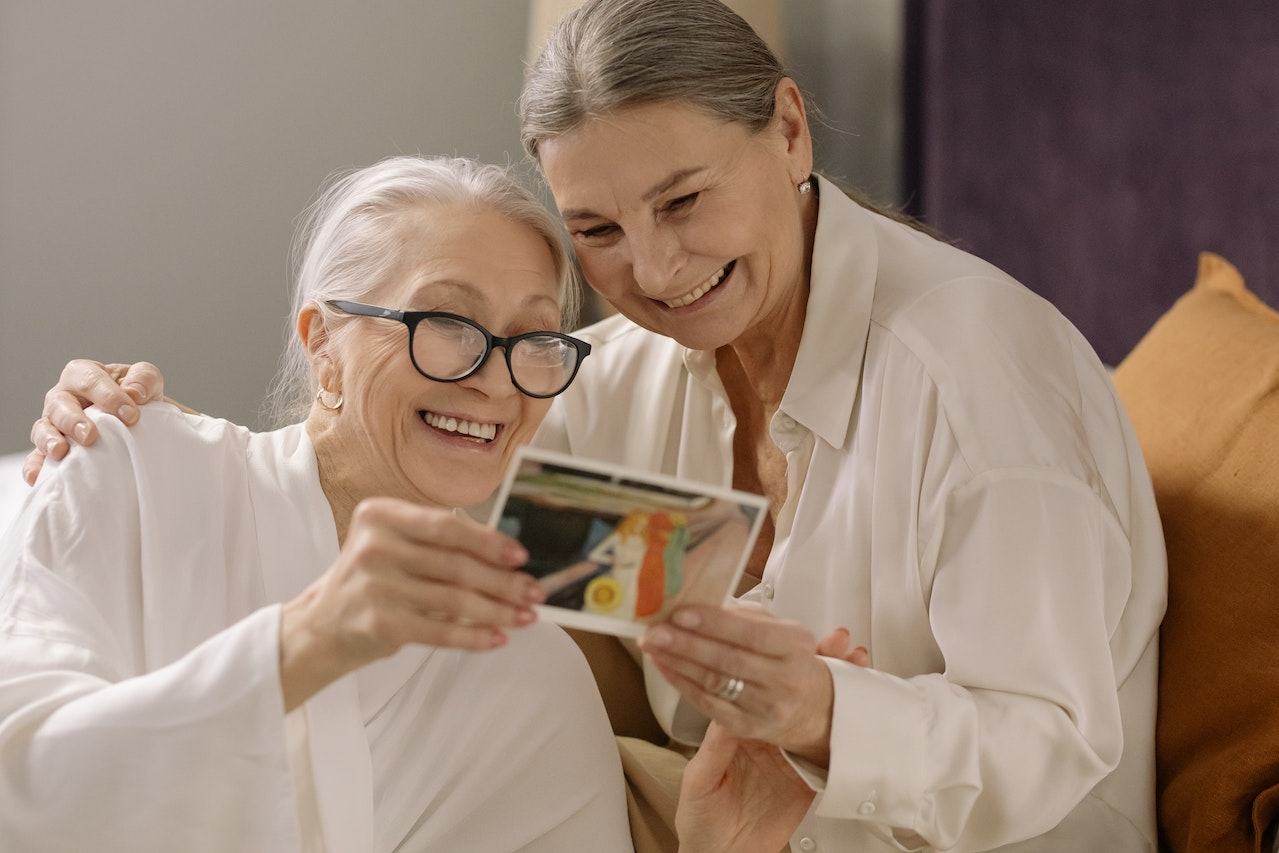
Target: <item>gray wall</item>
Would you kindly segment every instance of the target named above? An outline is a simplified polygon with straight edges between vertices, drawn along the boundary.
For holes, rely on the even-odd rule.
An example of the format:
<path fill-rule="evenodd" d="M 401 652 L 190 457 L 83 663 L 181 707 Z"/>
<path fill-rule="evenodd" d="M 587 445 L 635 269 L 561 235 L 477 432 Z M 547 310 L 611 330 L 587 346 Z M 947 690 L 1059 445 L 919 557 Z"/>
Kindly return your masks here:
<path fill-rule="evenodd" d="M 518 0 L 412 0 L 358 4 L 333 0 L 222 0 L 216 3 L 176 3 L 162 0 L 0 0 L 0 452 L 23 450 L 44 391 L 72 356 L 123 362 L 146 359 L 161 365 L 170 394 L 203 411 L 261 427 L 258 409 L 273 375 L 287 311 L 287 253 L 295 219 L 327 174 L 396 153 L 454 153 L 502 163 L 521 161 L 513 103 L 521 81 L 527 10 Z M 885 201 L 895 201 L 900 0 L 786 0 L 787 52 L 801 80 L 839 130 L 818 130 L 824 163 Z"/>

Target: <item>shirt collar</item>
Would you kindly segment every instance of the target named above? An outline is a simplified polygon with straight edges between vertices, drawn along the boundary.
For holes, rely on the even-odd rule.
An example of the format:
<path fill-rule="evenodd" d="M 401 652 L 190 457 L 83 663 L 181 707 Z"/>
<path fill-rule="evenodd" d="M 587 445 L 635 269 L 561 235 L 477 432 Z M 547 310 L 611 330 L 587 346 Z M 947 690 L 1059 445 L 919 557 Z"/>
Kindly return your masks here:
<path fill-rule="evenodd" d="M 826 179 L 814 175 L 819 185 L 819 214 L 814 243 L 805 326 L 791 376 L 780 409 L 837 449 L 845 443 L 859 386 L 870 323 L 878 265 L 878 247 L 872 215 Z"/>

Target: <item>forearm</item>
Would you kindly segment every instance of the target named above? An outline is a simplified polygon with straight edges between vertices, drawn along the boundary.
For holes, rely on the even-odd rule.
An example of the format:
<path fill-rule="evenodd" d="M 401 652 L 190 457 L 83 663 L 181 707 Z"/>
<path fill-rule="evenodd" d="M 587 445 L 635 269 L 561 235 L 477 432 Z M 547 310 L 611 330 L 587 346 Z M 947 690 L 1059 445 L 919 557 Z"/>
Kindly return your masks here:
<path fill-rule="evenodd" d="M 293 711 L 329 684 L 356 668 L 355 664 L 347 664 L 316 634 L 308 620 L 308 612 L 316 597 L 316 591 L 313 586 L 297 598 L 281 606 L 279 646 L 279 678 L 285 713 Z"/>
<path fill-rule="evenodd" d="M 0 638 L 4 677 L 0 681 L 0 812 L 0 850 L 101 849 L 125 842 L 133 849 L 225 849 L 229 839 L 237 849 L 286 849 L 297 844 L 297 817 L 284 736 L 276 659 L 277 611 L 272 607 L 256 613 L 166 667 L 112 683 L 72 668 L 91 654 L 63 644 L 13 635 Z"/>
<path fill-rule="evenodd" d="M 882 834 L 897 838 L 908 849 L 920 840 L 940 849 L 984 850 L 1050 830 L 1113 768 L 1117 753 L 1089 742 L 1063 709 L 1034 697 L 960 688 L 938 673 L 905 679 L 835 663 L 836 699 L 830 768 L 824 777 L 813 767 L 802 768 L 809 783 L 823 792 L 816 814 L 822 818 L 869 822 Z"/>

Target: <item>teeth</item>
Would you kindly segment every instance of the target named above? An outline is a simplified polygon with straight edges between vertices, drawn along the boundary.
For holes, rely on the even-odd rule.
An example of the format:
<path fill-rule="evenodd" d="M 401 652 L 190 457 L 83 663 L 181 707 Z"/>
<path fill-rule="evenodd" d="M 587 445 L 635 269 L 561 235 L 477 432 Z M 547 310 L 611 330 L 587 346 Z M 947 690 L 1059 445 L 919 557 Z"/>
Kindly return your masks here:
<path fill-rule="evenodd" d="M 691 304 L 699 299 L 717 285 L 724 277 L 726 268 L 721 268 L 705 282 L 693 291 L 685 296 L 678 299 L 665 301 L 668 307 L 675 308 L 683 307 Z"/>
<path fill-rule="evenodd" d="M 444 416 L 429 412 L 424 412 L 423 419 L 429 425 L 438 429 L 472 437 L 486 441 L 490 441 L 494 439 L 496 432 L 496 425 L 492 423 L 481 423 Z"/>

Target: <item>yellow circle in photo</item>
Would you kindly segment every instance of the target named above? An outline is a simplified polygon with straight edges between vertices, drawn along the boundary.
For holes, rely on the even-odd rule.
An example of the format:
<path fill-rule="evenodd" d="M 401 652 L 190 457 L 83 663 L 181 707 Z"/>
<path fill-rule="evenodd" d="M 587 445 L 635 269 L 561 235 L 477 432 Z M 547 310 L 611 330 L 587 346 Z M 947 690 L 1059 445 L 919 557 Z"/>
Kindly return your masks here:
<path fill-rule="evenodd" d="M 586 610 L 593 612 L 608 612 L 617 608 L 621 603 L 624 594 L 621 584 L 611 576 L 601 575 L 591 580 L 587 585 L 584 595 Z"/>

